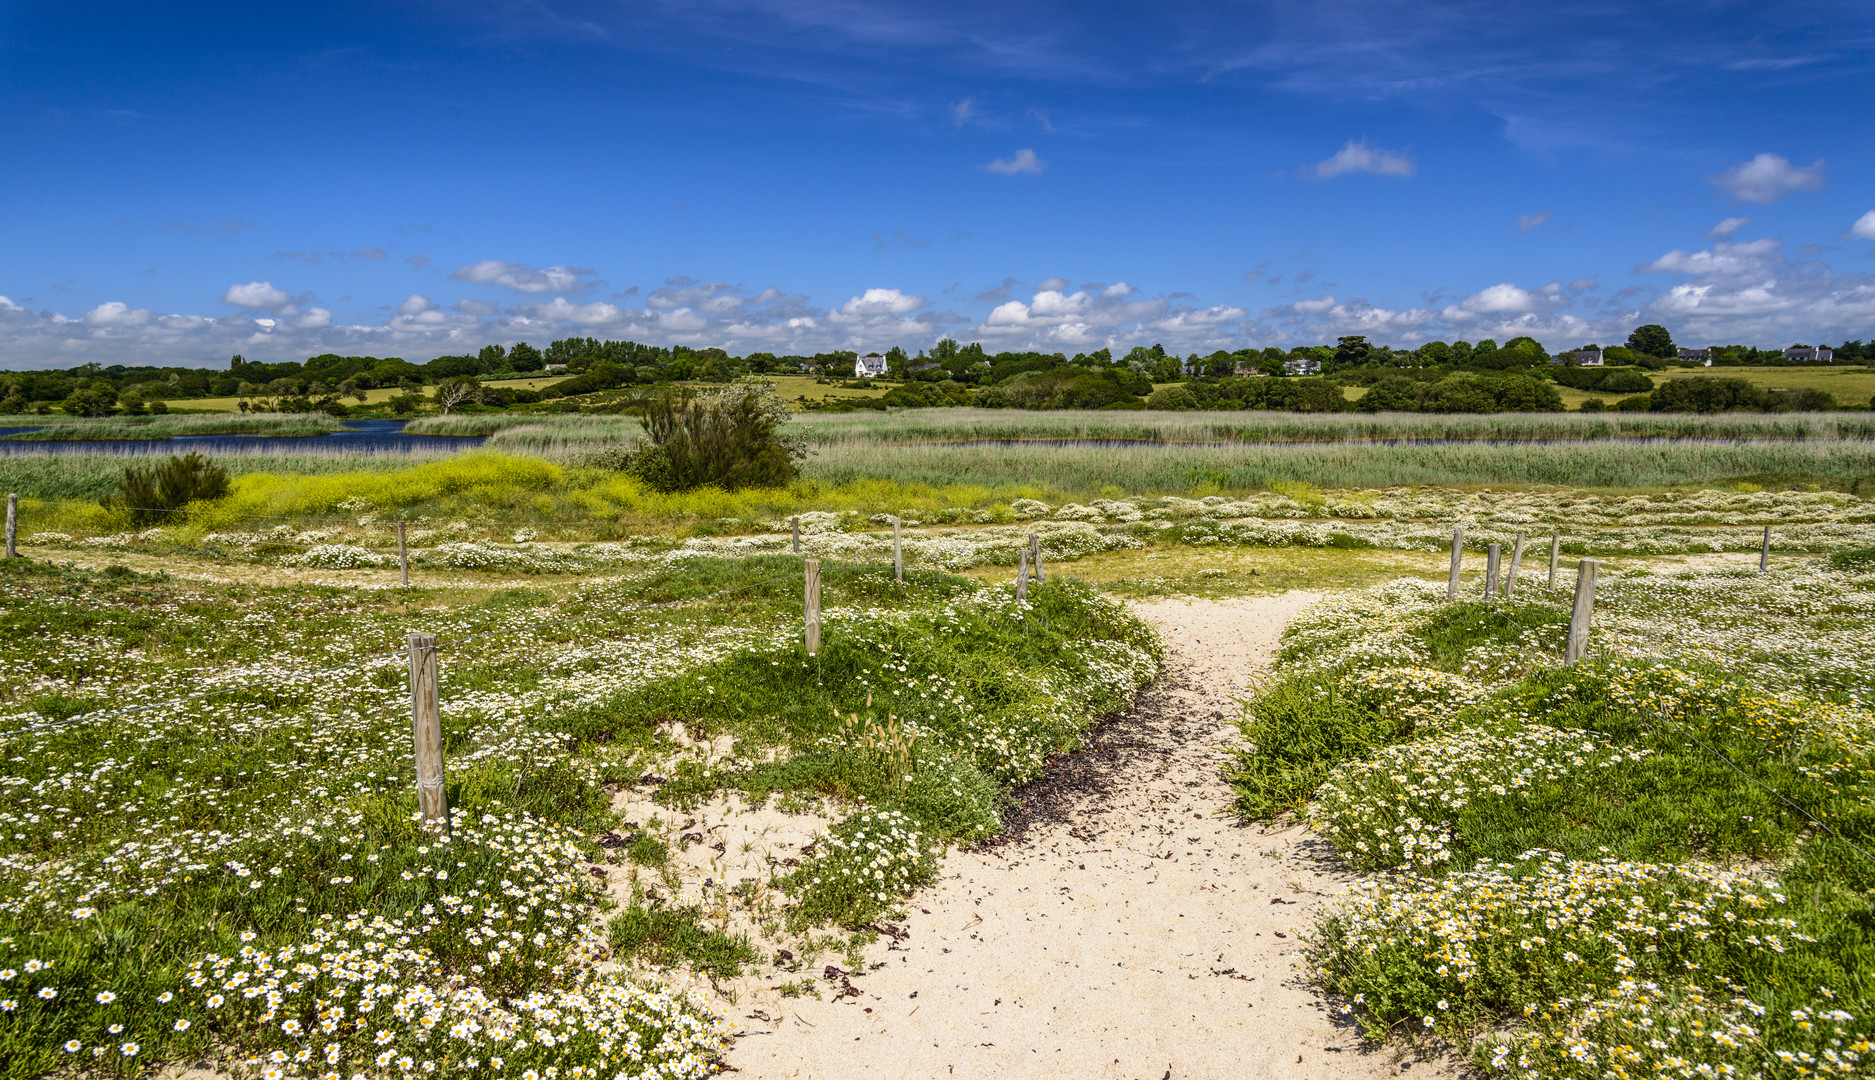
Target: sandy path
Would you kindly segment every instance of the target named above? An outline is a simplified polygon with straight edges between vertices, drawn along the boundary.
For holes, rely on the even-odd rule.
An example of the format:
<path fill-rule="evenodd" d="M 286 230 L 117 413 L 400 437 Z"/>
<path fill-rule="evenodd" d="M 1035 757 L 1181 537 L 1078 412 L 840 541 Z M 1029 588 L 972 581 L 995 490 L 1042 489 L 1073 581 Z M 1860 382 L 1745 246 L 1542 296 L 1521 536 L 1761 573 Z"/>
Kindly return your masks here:
<path fill-rule="evenodd" d="M 1309 926 L 1316 905 L 1339 890 L 1347 875 L 1298 829 L 1274 834 L 1233 826 L 1220 767 L 1237 738 L 1234 701 L 1255 671 L 1267 667 L 1282 627 L 1313 596 L 1292 592 L 1279 597 L 1141 604 L 1137 609 L 1164 631 L 1169 647 L 1167 671 L 1127 717 L 1104 732 L 1104 792 L 1084 797 L 1063 820 L 1038 822 L 1016 841 L 988 851 L 951 853 L 939 884 L 916 897 L 904 941 L 873 946 L 865 973 L 851 975 L 858 997 L 800 999 L 735 1009 L 742 1030 L 727 1062 L 751 1078 L 1015 1076 L 1132 1078 L 1365 1077 L 1430 1074 L 1443 1068 L 1361 1048 L 1353 1028 L 1333 1023 L 1326 1003 L 1299 978 L 1297 932 Z"/>

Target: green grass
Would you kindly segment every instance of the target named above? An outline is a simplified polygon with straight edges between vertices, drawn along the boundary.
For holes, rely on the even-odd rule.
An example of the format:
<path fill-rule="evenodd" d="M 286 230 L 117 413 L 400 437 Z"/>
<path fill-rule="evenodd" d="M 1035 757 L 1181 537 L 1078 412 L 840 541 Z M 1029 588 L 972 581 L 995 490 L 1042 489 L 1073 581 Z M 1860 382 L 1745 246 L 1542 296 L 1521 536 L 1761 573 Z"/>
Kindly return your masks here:
<path fill-rule="evenodd" d="M 754 767 L 728 769 L 685 757 L 659 797 L 685 805 L 728 791 L 842 802 L 862 796 L 907 829 L 916 862 L 944 842 L 993 832 L 1003 793 L 1132 694 L 1158 646 L 1148 630 L 1116 606 L 1069 582 L 1036 588 L 1028 611 L 959 577 L 919 572 L 906 584 L 829 567 L 822 582 L 831 617 L 820 654 L 810 657 L 788 631 L 800 620 L 799 559 L 688 560 L 628 578 L 561 588 L 370 590 L 225 585 L 117 570 L 101 574 L 16 558 L 0 568 L 0 740 L 8 744 L 0 794 L 0 969 L 27 973 L 0 993 L 19 1005 L 0 1028 L 0 1078 L 24 1080 L 81 1062 L 97 1074 L 138 1075 L 162 1064 L 334 1046 L 346 1072 L 370 1069 L 382 1045 L 444 1071 L 485 1076 L 486 1043 L 422 1040 L 416 1018 L 353 1023 L 360 988 L 332 973 L 371 960 L 400 995 L 462 979 L 503 1003 L 538 995 L 561 1012 L 595 1009 L 609 977 L 588 968 L 580 942 L 598 903 L 589 869 L 606 857 L 590 838 L 617 826 L 607 785 L 628 785 L 679 749 L 664 729 L 679 718 L 695 733 L 731 732 Z M 412 821 L 404 634 L 417 627 L 440 633 L 447 791 L 457 833 L 446 847 Z M 748 945 L 688 911 L 635 904 L 612 921 L 610 942 L 621 952 L 726 978 L 754 959 Z M 549 1022 L 520 1016 L 507 1055 L 513 1068 L 620 1067 L 611 1051 L 630 1033 L 656 1047 L 690 1005 L 651 994 L 630 1018 L 603 1019 L 569 1045 L 531 1038 Z M 922 879 L 896 878 L 886 899 L 857 888 L 870 863 L 826 852 L 809 862 L 826 887 L 795 890 L 795 924 L 867 922 Z M 841 722 L 871 705 L 883 727 L 917 722 L 916 750 Z M 288 946 L 314 957 L 312 975 L 271 966 Z M 324 1038 L 319 1004 L 346 1001 L 348 1021 Z M 669 862 L 668 847 L 630 844 L 634 866 Z M 159 706 L 40 729 L 96 709 Z M 637 611 L 638 607 L 736 589 L 696 604 Z M 279 990 L 278 1004 L 238 993 L 242 985 Z"/>
<path fill-rule="evenodd" d="M 749 941 L 703 925 L 701 911 L 693 907 L 645 907 L 633 904 L 608 923 L 608 941 L 621 959 L 636 960 L 665 968 L 687 966 L 717 980 L 738 977 L 745 966 L 756 962 L 757 952 Z"/>
<path fill-rule="evenodd" d="M 1867 406 L 1875 395 L 1875 371 L 1866 366 L 1835 365 L 1831 366 L 1759 367 L 1755 366 L 1720 367 L 1688 369 L 1670 369 L 1650 374 L 1655 380 L 1686 378 L 1741 378 L 1765 389 L 1814 389 L 1828 391 L 1843 406 Z"/>
<path fill-rule="evenodd" d="M 1875 680 L 1858 627 L 1875 606 L 1875 581 L 1851 566 L 1849 574 L 1790 567 L 1783 578 L 1741 575 L 1612 578 L 1597 607 L 1601 652 L 1571 669 L 1558 665 L 1568 598 L 1536 588 L 1515 602 L 1442 604 L 1431 589 L 1390 587 L 1306 614 L 1288 633 L 1279 676 L 1248 705 L 1242 725 L 1250 743 L 1235 777 L 1241 813 L 1259 820 L 1298 810 L 1358 869 L 1383 876 L 1321 917 L 1310 946 L 1317 979 L 1346 999 L 1371 1038 L 1432 1033 L 1472 1047 L 1477 1065 L 1588 1079 L 1616 1060 L 1640 1076 L 1672 1065 L 1668 1058 L 1793 1078 L 1803 1058 L 1869 1038 L 1875 995 L 1875 924 L 1867 918 L 1875 865 L 1849 845 L 1875 850 Z M 1746 625 L 1754 642 L 1710 647 Z"/>

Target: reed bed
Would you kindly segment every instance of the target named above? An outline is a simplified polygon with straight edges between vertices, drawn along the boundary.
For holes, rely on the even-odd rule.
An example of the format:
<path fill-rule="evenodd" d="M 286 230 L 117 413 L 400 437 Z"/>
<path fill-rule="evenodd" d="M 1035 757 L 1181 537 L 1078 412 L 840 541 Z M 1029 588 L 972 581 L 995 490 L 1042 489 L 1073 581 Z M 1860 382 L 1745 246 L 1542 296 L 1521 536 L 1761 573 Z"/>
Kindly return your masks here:
<path fill-rule="evenodd" d="M 1588 442 L 1521 446 L 1496 444 L 1415 446 L 1349 442 L 1231 446 L 969 446 L 878 442 L 862 436 L 818 446 L 803 468 L 806 477 L 837 485 L 862 478 L 931 485 L 964 482 L 993 487 L 1026 483 L 1071 496 L 1105 493 L 1180 493 L 1196 488 L 1254 490 L 1287 480 L 1331 488 L 1437 485 L 1528 485 L 1609 488 L 1661 487 L 1757 476 L 1796 476 L 1843 479 L 1875 476 L 1875 443 L 1859 440 L 1758 443 L 1709 440 L 1615 444 Z"/>
<path fill-rule="evenodd" d="M 1524 414 L 1445 415 L 1408 413 L 1316 414 L 1270 412 L 1062 411 L 1034 412 L 956 408 L 877 413 L 809 414 L 797 418 L 798 428 L 814 446 L 852 442 L 1072 441 L 1077 440 L 1219 443 L 1477 441 L 1540 442 L 1646 438 L 1817 441 L 1875 439 L 1875 414 L 1864 412 L 1789 414 Z"/>
<path fill-rule="evenodd" d="M 1523 414 L 1447 415 L 1425 414 L 1309 414 L 1266 412 L 1054 411 L 1042 412 L 958 408 L 798 415 L 789 427 L 815 446 L 861 441 L 872 443 L 1037 442 L 1092 441 L 1174 443 L 1476 442 L 1562 442 L 1633 439 L 1824 441 L 1875 439 L 1875 414 L 1860 412 L 1796 414 Z M 644 430 L 634 417 L 614 415 L 540 414 L 481 414 L 417 419 L 404 428 L 410 434 L 490 436 L 491 445 L 517 452 L 573 452 L 640 437 Z"/>
<path fill-rule="evenodd" d="M 326 435 L 344 427 L 340 419 L 324 414 L 247 414 L 90 418 L 62 417 L 56 420 L 45 418 L 52 426 L 2 437 L 8 441 L 165 440 L 179 436 L 224 435 L 295 437 Z M 41 422 L 41 418 L 23 417 L 21 425 Z M 0 426 L 14 426 L 0 417 Z"/>
<path fill-rule="evenodd" d="M 113 454 L 60 453 L 0 454 L 0 492 L 13 492 L 45 499 L 77 499 L 89 501 L 116 491 L 126 466 L 146 463 L 151 459 Z M 340 452 L 314 452 L 283 454 L 268 447 L 236 450 L 217 450 L 212 456 L 233 476 L 256 474 L 310 476 L 343 473 L 391 473 L 430 461 L 454 457 L 456 452 L 444 449 L 423 453 L 353 449 Z"/>

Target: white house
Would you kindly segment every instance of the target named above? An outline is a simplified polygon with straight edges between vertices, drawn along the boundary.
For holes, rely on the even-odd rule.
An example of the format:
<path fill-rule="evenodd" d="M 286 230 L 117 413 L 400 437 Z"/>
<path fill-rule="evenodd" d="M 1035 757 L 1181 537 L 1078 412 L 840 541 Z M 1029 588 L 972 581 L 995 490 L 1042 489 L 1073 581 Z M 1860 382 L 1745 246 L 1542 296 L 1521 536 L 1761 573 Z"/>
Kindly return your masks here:
<path fill-rule="evenodd" d="M 857 357 L 855 365 L 855 376 L 866 378 L 878 377 L 887 374 L 887 361 L 883 355 L 875 353 Z"/>
<path fill-rule="evenodd" d="M 1787 360 L 1798 362 L 1832 362 L 1834 357 L 1833 350 L 1828 347 L 1820 346 L 1814 347 L 1797 345 L 1783 350 L 1783 354 Z"/>
<path fill-rule="evenodd" d="M 1555 354 L 1552 358 L 1552 364 L 1568 364 L 1572 363 L 1576 366 L 1604 366 L 1604 351 L 1599 348 L 1593 348 Z"/>
<path fill-rule="evenodd" d="M 1701 363 L 1705 366 L 1712 366 L 1712 358 L 1719 350 L 1715 347 L 1703 349 L 1693 349 L 1681 348 L 1677 349 L 1677 357 L 1680 361 Z"/>
<path fill-rule="evenodd" d="M 1295 355 L 1284 359 L 1284 371 L 1286 375 L 1318 375 L 1321 371 L 1321 361 L 1316 357 L 1305 355 Z"/>

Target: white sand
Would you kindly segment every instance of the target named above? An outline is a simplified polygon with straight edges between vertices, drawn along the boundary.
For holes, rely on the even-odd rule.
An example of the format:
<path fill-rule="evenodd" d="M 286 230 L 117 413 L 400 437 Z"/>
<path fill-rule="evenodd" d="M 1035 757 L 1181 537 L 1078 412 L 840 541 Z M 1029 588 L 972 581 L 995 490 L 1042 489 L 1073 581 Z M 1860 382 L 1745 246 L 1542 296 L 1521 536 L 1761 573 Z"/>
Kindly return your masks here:
<path fill-rule="evenodd" d="M 749 997 L 732 1014 L 742 1027 L 727 1062 L 752 1080 L 800 1077 L 924 1078 L 989 1076 L 1134 1078 L 1351 1077 L 1452 1074 L 1446 1063 L 1417 1063 L 1398 1049 L 1368 1050 L 1300 975 L 1298 933 L 1350 876 L 1327 848 L 1298 828 L 1270 834 L 1233 825 L 1222 768 L 1240 736 L 1231 721 L 1249 678 L 1269 664 L 1281 628 L 1314 596 L 1294 593 L 1279 597 L 1138 605 L 1169 641 L 1167 672 L 1143 697 L 1139 729 L 1108 793 L 1087 799 L 1067 820 L 1038 826 L 1020 841 L 990 851 L 951 853 L 939 883 L 914 898 L 907 941 L 872 946 L 865 974 L 852 974 L 859 997 L 834 998 L 835 986 L 821 983 L 826 1000 Z"/>

